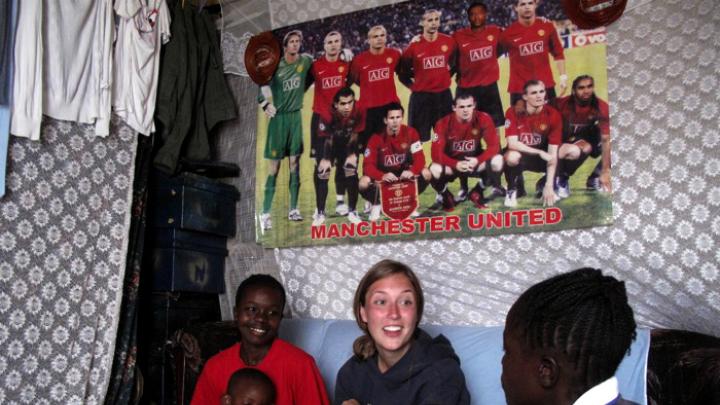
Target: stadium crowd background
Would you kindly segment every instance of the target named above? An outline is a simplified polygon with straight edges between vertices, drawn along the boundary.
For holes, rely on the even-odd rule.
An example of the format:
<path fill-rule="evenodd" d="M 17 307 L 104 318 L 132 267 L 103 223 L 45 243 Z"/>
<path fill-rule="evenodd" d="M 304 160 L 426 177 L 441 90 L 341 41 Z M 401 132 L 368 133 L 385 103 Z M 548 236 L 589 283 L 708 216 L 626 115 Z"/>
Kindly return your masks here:
<path fill-rule="evenodd" d="M 449 35 L 458 29 L 468 26 L 466 9 L 473 1 L 412 1 L 312 21 L 279 29 L 274 32 L 280 42 L 286 33 L 294 29 L 301 29 L 304 37 L 301 51 L 317 58 L 323 54 L 323 41 L 326 34 L 334 29 L 343 35 L 343 48 L 356 55 L 367 49 L 367 33 L 370 27 L 383 24 L 388 34 L 388 46 L 402 51 L 415 35 L 420 34 L 422 30 L 419 23 L 425 10 L 434 8 L 442 11 L 441 32 Z M 505 28 L 517 19 L 513 7 L 517 0 L 488 0 L 484 1 L 488 8 L 488 24 L 493 24 Z M 554 21 L 558 32 L 561 36 L 569 34 L 573 27 L 565 15 L 559 2 L 549 1 L 539 1 L 537 15 Z"/>

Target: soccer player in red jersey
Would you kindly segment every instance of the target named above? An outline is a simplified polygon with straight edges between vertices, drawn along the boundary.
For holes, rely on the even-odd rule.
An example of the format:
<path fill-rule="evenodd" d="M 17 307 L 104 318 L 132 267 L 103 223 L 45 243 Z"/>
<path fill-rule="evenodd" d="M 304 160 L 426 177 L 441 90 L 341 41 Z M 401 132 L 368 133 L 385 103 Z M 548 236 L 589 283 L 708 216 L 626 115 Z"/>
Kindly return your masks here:
<path fill-rule="evenodd" d="M 386 47 L 387 39 L 386 29 L 381 24 L 370 28 L 368 32 L 369 50 L 356 55 L 351 64 L 349 81 L 358 85 L 360 90 L 358 103 L 361 108 L 366 110 L 366 118 L 365 129 L 360 135 L 358 142 L 359 151 L 364 149 L 370 136 L 375 133 L 383 130 L 386 107 L 391 103 L 399 103 L 394 76 L 398 69 L 401 54 L 398 50 Z"/>
<path fill-rule="evenodd" d="M 336 184 L 341 183 L 343 190 L 347 190 L 348 196 L 348 220 L 353 223 L 360 223 L 360 218 L 356 210 L 358 195 L 358 182 L 357 169 L 358 165 L 357 150 L 357 139 L 364 126 L 365 118 L 363 112 L 356 104 L 353 90 L 348 87 L 344 87 L 334 94 L 331 113 L 323 116 L 320 123 L 318 136 L 313 142 L 313 149 L 315 153 L 316 165 L 313 178 L 316 192 L 316 211 L 313 217 L 313 225 L 318 226 L 325 222 L 325 208 L 328 191 L 328 181 L 332 166 L 336 165 Z"/>
<path fill-rule="evenodd" d="M 456 78 L 458 85 L 456 92 L 470 92 L 473 96 L 478 110 L 486 112 L 491 116 L 496 127 L 501 126 L 504 122 L 504 113 L 498 87 L 499 74 L 498 56 L 504 52 L 498 43 L 503 30 L 495 25 L 487 24 L 487 6 L 481 2 L 474 2 L 467 9 L 468 19 L 470 27 L 457 30 L 453 35 L 458 47 L 457 60 L 457 74 Z M 463 201 L 468 197 L 468 186 L 466 178 L 460 178 L 461 187 L 455 199 L 456 203 Z M 493 187 L 492 197 L 505 197 L 505 190 L 501 187 Z M 486 178 L 488 184 L 490 179 Z"/>
<path fill-rule="evenodd" d="M 486 24 L 487 16 L 487 6 L 481 2 L 475 2 L 468 7 L 467 11 L 470 27 L 457 30 L 453 35 L 458 47 L 457 79 L 458 85 L 457 92 L 469 92 L 474 98 L 478 110 L 486 112 L 491 116 L 496 127 L 501 126 L 504 122 L 504 115 L 497 82 L 500 74 L 497 58 L 502 51 L 499 47 L 499 42 L 502 31 L 500 27 L 490 24 Z"/>
<path fill-rule="evenodd" d="M 446 211 L 452 210 L 454 203 L 453 195 L 447 190 L 447 183 L 459 177 L 479 177 L 485 172 L 490 171 L 494 180 L 494 186 L 499 186 L 500 176 L 503 166 L 503 158 L 501 154 L 497 132 L 491 117 L 487 113 L 476 110 L 475 101 L 471 93 L 458 91 L 455 98 L 453 108 L 454 112 L 440 119 L 436 124 L 431 153 L 433 162 L 429 169 L 432 175 L 432 184 L 436 191 L 443 196 L 443 206 Z M 481 209 L 488 208 L 484 203 L 484 187 L 481 179 L 470 193 L 469 197 L 476 207 Z M 486 146 L 484 150 L 481 141 L 485 141 Z"/>
<path fill-rule="evenodd" d="M 417 130 L 423 143 L 430 140 L 430 132 L 436 121 L 452 111 L 452 95 L 450 90 L 451 78 L 451 67 L 455 62 L 456 44 L 452 37 L 439 32 L 441 12 L 435 9 L 425 10 L 420 23 L 424 30 L 418 41 L 413 42 L 403 51 L 400 72 L 400 80 L 412 91 L 409 102 L 409 111 L 408 124 Z"/>
<path fill-rule="evenodd" d="M 553 105 L 556 95 L 554 88 L 555 83 L 549 61 L 548 54 L 552 54 L 555 61 L 560 80 L 559 87 L 559 95 L 564 95 L 567 85 L 564 51 L 557 32 L 552 22 L 536 16 L 537 0 L 517 0 L 515 9 L 519 19 L 510 25 L 502 34 L 500 43 L 508 51 L 510 64 L 510 74 L 508 86 L 508 91 L 511 95 L 511 106 L 523 99 L 523 85 L 530 80 L 541 80 L 545 85 L 549 102 Z"/>
<path fill-rule="evenodd" d="M 518 190 L 524 185 L 519 184 L 522 178 L 522 172 L 526 170 L 536 172 L 545 173 L 547 181 L 542 190 L 543 205 L 552 206 L 558 199 L 554 189 L 554 181 L 556 172 L 558 148 L 562 140 L 562 119 L 560 113 L 552 107 L 546 104 L 546 89 L 542 81 L 532 80 L 526 83 L 524 87 L 523 100 L 507 110 L 506 115 L 506 134 L 507 147 L 504 155 L 505 163 L 505 172 L 507 183 L 507 193 L 504 204 L 508 207 L 517 207 Z"/>
<path fill-rule="evenodd" d="M 315 145 L 318 134 L 318 129 L 322 116 L 331 116 L 333 104 L 333 98 L 340 89 L 346 86 L 349 69 L 349 63 L 340 59 L 340 55 L 342 47 L 342 35 L 337 31 L 331 31 L 324 37 L 324 55 L 314 61 L 309 73 L 308 80 L 315 83 L 311 123 L 311 144 Z M 344 178 L 338 170 L 335 174 L 336 200 L 336 214 L 341 215 L 348 215 L 348 209 L 344 201 Z M 310 154 L 310 158 L 316 158 L 316 150 L 312 148 Z"/>
<path fill-rule="evenodd" d="M 557 100 L 557 107 L 563 118 L 563 144 L 560 146 L 558 156 L 560 160 L 558 182 L 558 195 L 563 198 L 569 195 L 568 179 L 581 166 L 588 156 L 595 158 L 602 156 L 592 174 L 588 177 L 586 184 L 589 189 L 611 191 L 610 174 L 610 147 L 609 108 L 607 102 L 597 97 L 594 91 L 594 78 L 588 75 L 580 75 L 573 81 L 571 95 Z"/>
<path fill-rule="evenodd" d="M 371 211 L 369 219 L 373 221 L 379 220 L 381 209 L 379 203 L 379 191 L 375 183 L 380 182 L 392 183 L 400 180 L 417 178 L 419 194 L 423 192 L 431 178 L 430 172 L 425 166 L 425 159 L 421 142 L 417 131 L 411 127 L 402 124 L 404 109 L 399 103 L 391 103 L 387 108 L 384 120 L 385 128 L 384 130 L 371 136 L 364 154 L 363 169 L 363 175 L 359 182 L 359 189 L 363 197 L 374 204 Z"/>

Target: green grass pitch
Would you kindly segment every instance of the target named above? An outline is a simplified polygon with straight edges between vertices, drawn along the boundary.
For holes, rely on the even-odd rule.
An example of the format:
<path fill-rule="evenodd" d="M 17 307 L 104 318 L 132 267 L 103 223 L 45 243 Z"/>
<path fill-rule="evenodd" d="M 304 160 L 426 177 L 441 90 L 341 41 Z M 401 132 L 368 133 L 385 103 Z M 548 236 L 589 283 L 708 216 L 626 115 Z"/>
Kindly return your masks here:
<path fill-rule="evenodd" d="M 267 247 L 282 247 L 345 243 L 377 242 L 402 239 L 497 235 L 511 233 L 557 230 L 611 224 L 612 220 L 612 202 L 610 194 L 588 191 L 584 188 L 586 179 L 597 163 L 597 159 L 589 158 L 570 180 L 571 195 L 557 204 L 563 213 L 563 220 L 557 224 L 538 227 L 521 227 L 472 230 L 464 226 L 466 216 L 480 211 L 469 201 L 459 204 L 451 214 L 462 217 L 462 232 L 434 233 L 425 233 L 421 235 L 381 236 L 370 238 L 351 238 L 311 240 L 311 224 L 316 205 L 312 175 L 314 160 L 309 158 L 311 109 L 314 91 L 310 88 L 305 95 L 302 114 L 305 151 L 300 161 L 301 179 L 299 208 L 305 220 L 298 222 L 287 221 L 289 201 L 288 184 L 289 180 L 287 159 L 282 161 L 276 187 L 276 191 L 271 213 L 274 228 L 262 234 L 257 218 L 262 210 L 263 191 L 267 173 L 267 163 L 263 158 L 268 120 L 263 112 L 258 109 L 258 122 L 256 158 L 256 217 L 257 241 Z M 565 49 L 566 67 L 570 85 L 572 79 L 581 74 L 591 74 L 595 79 L 595 91 L 600 98 L 607 100 L 607 80 L 606 47 L 603 43 L 579 48 Z M 518 207 L 512 210 L 542 208 L 542 203 L 533 196 L 535 183 L 541 175 L 525 171 L 525 183 L 529 196 L 518 199 Z M 326 207 L 327 218 L 326 225 L 347 223 L 346 217 L 335 216 L 335 194 L 333 173 L 329 182 L 329 192 Z M 445 212 L 429 210 L 435 199 L 435 191 L 429 186 L 420 196 L 420 212 L 422 216 L 442 216 Z M 508 73 L 508 58 L 500 58 L 500 87 L 504 109 L 509 105 L 509 96 L 506 92 Z M 396 80 L 396 85 L 402 104 L 407 108 L 410 91 Z M 482 212 L 506 211 L 501 198 L 489 203 L 489 209 Z M 430 162 L 430 142 L 424 145 L 426 161 Z M 456 181 L 449 186 L 453 193 L 457 192 L 460 184 Z M 364 201 L 361 197 L 358 203 L 358 211 L 362 212 Z M 504 129 L 500 128 L 501 141 L 504 145 Z M 476 180 L 470 179 L 470 187 L 474 186 Z"/>

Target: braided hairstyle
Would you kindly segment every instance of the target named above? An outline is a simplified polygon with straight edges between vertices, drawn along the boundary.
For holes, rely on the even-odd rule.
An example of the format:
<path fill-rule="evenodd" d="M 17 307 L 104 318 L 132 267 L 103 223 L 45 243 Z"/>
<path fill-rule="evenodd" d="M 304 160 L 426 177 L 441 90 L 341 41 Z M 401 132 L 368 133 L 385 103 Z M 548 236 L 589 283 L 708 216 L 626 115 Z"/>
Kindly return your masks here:
<path fill-rule="evenodd" d="M 553 348 L 564 355 L 568 361 L 575 365 L 575 371 L 586 387 L 591 387 L 613 376 L 617 368 L 636 336 L 633 309 L 629 306 L 624 283 L 610 276 L 604 276 L 600 270 L 589 268 L 582 268 L 574 271 L 558 275 L 532 286 L 519 297 L 509 312 L 507 327 L 519 332 L 518 336 L 531 348 Z"/>
<path fill-rule="evenodd" d="M 353 303 L 353 311 L 359 328 L 363 331 L 363 335 L 357 338 L 353 344 L 353 353 L 360 359 L 365 360 L 373 356 L 377 351 L 373 338 L 370 336 L 367 323 L 362 320 L 360 309 L 365 306 L 367 293 L 372 285 L 377 281 L 396 274 L 401 274 L 407 277 L 413 287 L 414 291 L 417 313 L 417 323 L 415 327 L 419 324 L 423 313 L 424 305 L 424 297 L 420 281 L 410 267 L 401 262 L 387 259 L 378 262 L 370 268 L 360 281 L 356 290 Z"/>

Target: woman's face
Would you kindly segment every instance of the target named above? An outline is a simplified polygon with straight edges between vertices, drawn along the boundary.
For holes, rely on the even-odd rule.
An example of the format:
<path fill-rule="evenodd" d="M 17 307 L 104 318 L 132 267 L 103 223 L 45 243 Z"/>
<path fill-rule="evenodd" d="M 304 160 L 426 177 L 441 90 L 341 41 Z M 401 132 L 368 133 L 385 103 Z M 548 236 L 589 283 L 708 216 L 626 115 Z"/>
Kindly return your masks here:
<path fill-rule="evenodd" d="M 410 347 L 410 343 L 418 321 L 416 291 L 408 278 L 402 274 L 394 274 L 374 282 L 367 291 L 365 298 L 365 305 L 360 308 L 361 319 L 367 324 L 368 331 L 374 342 L 381 360 L 386 360 L 386 364 L 392 365 L 404 355 Z"/>

